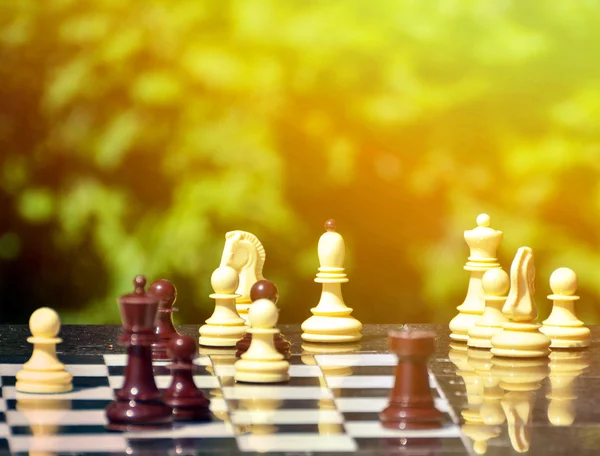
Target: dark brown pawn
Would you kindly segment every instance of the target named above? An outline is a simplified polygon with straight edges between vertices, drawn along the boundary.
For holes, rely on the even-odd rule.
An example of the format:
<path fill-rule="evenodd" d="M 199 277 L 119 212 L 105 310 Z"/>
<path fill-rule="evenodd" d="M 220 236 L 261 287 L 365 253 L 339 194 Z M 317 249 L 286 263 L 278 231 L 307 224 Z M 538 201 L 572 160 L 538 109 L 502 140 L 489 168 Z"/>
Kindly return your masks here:
<path fill-rule="evenodd" d="M 379 414 L 383 427 L 397 429 L 426 429 L 442 427 L 443 414 L 435 407 L 429 384 L 429 377 L 427 367 L 428 359 L 434 351 L 435 334 L 427 331 L 390 331 L 388 342 L 390 351 L 398 355 L 398 364 L 395 371 L 395 383 L 390 395 L 389 406 Z"/>
<path fill-rule="evenodd" d="M 174 419 L 178 420 L 201 421 L 210 420 L 212 415 L 209 408 L 210 402 L 204 395 L 202 391 L 195 385 L 193 378 L 193 372 L 195 368 L 193 361 L 197 354 L 197 348 L 195 339 L 189 336 L 175 336 L 167 343 L 167 351 L 173 363 L 168 367 L 171 369 L 173 377 L 171 385 L 165 392 L 163 397 L 166 404 L 170 406 L 173 410 Z"/>
<path fill-rule="evenodd" d="M 253 302 L 259 299 L 268 299 L 276 304 L 279 296 L 277 287 L 273 282 L 266 279 L 255 282 L 250 291 L 250 299 Z M 274 337 L 274 343 L 276 350 L 283 355 L 288 360 L 290 356 L 290 349 L 291 343 L 283 337 L 280 333 L 276 333 Z M 237 342 L 236 347 L 238 350 L 235 357 L 239 357 L 248 350 L 252 339 L 252 333 L 247 333 Z"/>
<path fill-rule="evenodd" d="M 149 289 L 149 293 L 159 298 L 159 305 L 157 317 L 155 325 L 155 332 L 161 339 L 152 345 L 153 353 L 153 359 L 159 360 L 168 359 L 167 350 L 167 343 L 171 338 L 179 335 L 176 330 L 173 323 L 173 313 L 179 310 L 173 306 L 177 297 L 177 292 L 175 286 L 169 281 L 165 279 L 161 279 L 154 282 Z"/>
<path fill-rule="evenodd" d="M 123 387 L 115 393 L 116 400 L 106 407 L 106 413 L 110 429 L 127 430 L 145 429 L 171 425 L 172 411 L 163 401 L 154 379 L 152 360 L 152 344 L 158 340 L 154 328 L 159 302 L 158 297 L 145 293 L 146 280 L 143 276 L 139 276 L 134 279 L 135 291 L 119 298 L 119 303 L 122 320 L 122 333 L 119 338 L 119 343 L 126 346 L 128 357 L 124 375 Z"/>

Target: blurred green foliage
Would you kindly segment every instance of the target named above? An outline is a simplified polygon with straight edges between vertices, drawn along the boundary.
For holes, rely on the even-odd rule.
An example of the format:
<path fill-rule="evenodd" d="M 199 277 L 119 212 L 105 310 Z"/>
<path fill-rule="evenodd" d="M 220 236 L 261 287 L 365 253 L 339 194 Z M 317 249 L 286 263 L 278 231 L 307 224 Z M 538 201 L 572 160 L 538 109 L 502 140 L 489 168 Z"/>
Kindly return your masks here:
<path fill-rule="evenodd" d="M 134 274 L 173 279 L 179 289 L 179 322 L 200 322 L 212 312 L 209 277 L 219 261 L 226 230 L 243 229 L 255 233 L 267 248 L 266 276 L 276 281 L 281 289 L 282 322 L 301 322 L 318 300 L 316 244 L 325 219 L 335 217 L 348 247 L 346 300 L 363 322 L 449 321 L 466 290 L 467 274 L 462 269 L 468 254 L 461 232 L 474 227 L 477 213 L 491 213 L 493 226 L 506 234 L 499 254 L 506 269 L 517 247 L 528 244 L 536 253 L 540 314 L 547 314 L 548 277 L 554 268 L 568 265 L 580 275 L 581 315 L 587 322 L 599 322 L 597 269 L 600 156 L 600 61 L 594 57 L 600 44 L 600 12 L 595 1 L 561 2 L 511 1 L 388 1 L 168 0 L 78 2 L 73 0 L 13 1 L 4 5 L 0 20 L 0 198 L 3 213 L 0 232 L 2 322 L 24 322 L 34 308 L 47 304 L 60 311 L 64 322 L 118 323 L 117 296 L 129 291 Z"/>

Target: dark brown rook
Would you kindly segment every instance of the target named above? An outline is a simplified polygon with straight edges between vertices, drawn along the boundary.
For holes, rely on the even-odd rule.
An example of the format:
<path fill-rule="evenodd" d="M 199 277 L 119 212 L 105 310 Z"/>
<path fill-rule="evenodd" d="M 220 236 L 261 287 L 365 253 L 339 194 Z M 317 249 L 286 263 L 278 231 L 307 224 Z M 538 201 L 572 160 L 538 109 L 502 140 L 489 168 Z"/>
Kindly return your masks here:
<path fill-rule="evenodd" d="M 167 351 L 173 363 L 169 366 L 173 375 L 171 386 L 164 392 L 164 402 L 173 409 L 174 419 L 179 420 L 201 421 L 210 420 L 212 415 L 209 408 L 210 402 L 204 395 L 202 391 L 195 385 L 193 378 L 193 372 L 195 368 L 193 361 L 197 354 L 197 348 L 195 339 L 189 336 L 177 336 L 170 339 L 167 345 Z"/>
<path fill-rule="evenodd" d="M 150 287 L 149 292 L 159 298 L 159 304 L 155 327 L 155 332 L 161 339 L 152 345 L 153 353 L 153 359 L 168 359 L 167 350 L 167 343 L 173 337 L 178 335 L 173 323 L 173 312 L 179 310 L 173 306 L 177 297 L 177 292 L 175 286 L 169 281 L 165 279 L 156 280 Z"/>
<path fill-rule="evenodd" d="M 279 296 L 277 287 L 273 282 L 266 279 L 258 281 L 251 287 L 250 293 L 250 297 L 253 302 L 259 299 L 268 299 L 276 304 Z M 287 360 L 290 356 L 290 349 L 291 343 L 278 333 L 274 337 L 274 342 L 276 350 L 280 353 L 284 355 Z M 237 351 L 235 356 L 239 358 L 239 357 L 248 350 L 252 339 L 252 333 L 246 333 L 236 344 Z"/>
<path fill-rule="evenodd" d="M 151 346 L 158 338 L 154 330 L 154 325 L 159 303 L 158 298 L 144 291 L 146 280 L 141 275 L 134 280 L 135 292 L 119 298 L 119 303 L 123 326 L 123 332 L 119 339 L 120 343 L 127 346 L 128 359 L 124 375 L 124 382 L 122 388 L 116 392 L 116 400 L 105 407 L 110 429 L 125 430 L 146 429 L 147 427 L 168 426 L 172 419 L 172 410 L 162 402 L 161 395 L 155 383 L 152 362 L 152 350 Z"/>
<path fill-rule="evenodd" d="M 435 406 L 429 383 L 429 378 L 427 366 L 428 359 L 434 351 L 435 334 L 431 332 L 404 330 L 402 331 L 391 331 L 388 339 L 390 351 L 398 355 L 398 364 L 395 371 L 395 383 L 390 395 L 388 407 L 379 414 L 383 427 L 397 429 L 421 429 L 442 427 L 443 415 Z"/>

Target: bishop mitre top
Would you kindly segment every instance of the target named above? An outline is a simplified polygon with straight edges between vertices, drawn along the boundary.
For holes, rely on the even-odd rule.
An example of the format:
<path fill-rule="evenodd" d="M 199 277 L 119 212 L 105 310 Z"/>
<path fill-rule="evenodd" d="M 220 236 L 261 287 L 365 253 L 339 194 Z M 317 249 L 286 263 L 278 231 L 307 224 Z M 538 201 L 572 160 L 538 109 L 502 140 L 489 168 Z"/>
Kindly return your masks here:
<path fill-rule="evenodd" d="M 503 232 L 490 227 L 490 216 L 482 212 L 476 219 L 477 227 L 471 230 L 464 231 L 464 238 L 470 249 L 470 255 L 467 263 L 464 268 L 467 270 L 484 270 L 501 267 L 497 257 L 497 251 L 503 236 Z"/>
<path fill-rule="evenodd" d="M 326 232 L 320 237 L 318 245 L 318 254 L 320 265 L 315 281 L 319 283 L 344 283 L 348 281 L 344 266 L 345 252 L 345 243 L 343 238 L 340 234 L 336 232 L 336 225 L 335 220 L 331 219 L 326 221 L 325 226 Z"/>

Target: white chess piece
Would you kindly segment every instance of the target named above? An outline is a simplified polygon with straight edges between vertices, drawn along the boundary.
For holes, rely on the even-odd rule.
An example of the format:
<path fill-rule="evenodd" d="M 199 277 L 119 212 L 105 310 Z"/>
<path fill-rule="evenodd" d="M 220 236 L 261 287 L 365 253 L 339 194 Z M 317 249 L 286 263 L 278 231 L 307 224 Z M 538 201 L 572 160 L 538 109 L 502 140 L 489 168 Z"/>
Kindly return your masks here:
<path fill-rule="evenodd" d="M 263 269 L 266 257 L 266 253 L 261 241 L 253 234 L 245 231 L 238 230 L 227 232 L 220 266 L 229 266 L 233 268 L 237 271 L 239 277 L 239 281 L 236 292 L 239 296 L 236 299 L 236 309 L 239 315 L 245 320 L 247 319 L 248 310 L 252 303 L 250 296 L 250 291 L 253 285 L 258 281 L 264 279 L 263 273 Z"/>
<path fill-rule="evenodd" d="M 322 284 L 322 292 L 320 300 L 317 306 L 311 309 L 312 315 L 301 325 L 303 341 L 334 343 L 357 341 L 361 339 L 362 324 L 355 318 L 350 315 L 353 309 L 346 306 L 343 299 L 341 288 L 341 284 L 349 281 L 344 269 L 345 246 L 344 239 L 336 230 L 334 220 L 328 220 L 325 225 L 327 231 L 321 236 L 318 246 L 318 254 L 320 262 L 319 271 L 314 281 Z"/>
<path fill-rule="evenodd" d="M 213 314 L 199 330 L 200 335 L 199 344 L 204 346 L 219 347 L 235 347 L 237 341 L 243 337 L 247 329 L 244 319 L 240 317 L 236 310 L 235 299 L 240 296 L 234 292 L 238 286 L 238 274 L 236 270 L 228 266 L 221 266 L 214 271 L 211 277 L 211 284 L 215 293 L 211 294 L 209 297 L 215 300 L 215 308 Z"/>
<path fill-rule="evenodd" d="M 236 381 L 254 383 L 277 383 L 289 381 L 289 363 L 282 354 L 277 351 L 274 345 L 274 335 L 280 331 L 276 328 L 278 317 L 278 310 L 275 304 L 269 299 L 259 299 L 254 301 L 249 311 L 249 320 L 251 327 L 248 331 L 252 334 L 252 339 L 248 349 L 235 364 L 235 372 L 234 377 Z"/>
<path fill-rule="evenodd" d="M 31 358 L 23 365 L 23 369 L 16 374 L 16 390 L 21 392 L 34 393 L 60 393 L 72 391 L 72 375 L 65 370 L 64 364 L 59 361 L 56 352 L 56 345 L 63 340 L 57 337 L 60 330 L 60 319 L 56 311 L 47 307 L 42 307 L 33 312 L 29 321 L 30 329 L 32 336 L 26 340 L 34 345 Z"/>
<path fill-rule="evenodd" d="M 553 293 L 547 297 L 554 302 L 550 316 L 544 322 L 540 331 L 551 338 L 551 348 L 571 348 L 586 347 L 590 345 L 590 332 L 589 328 L 585 327 L 582 321 L 577 318 L 575 312 L 575 301 L 580 298 L 575 294 L 577 290 L 578 282 L 575 272 L 568 268 L 559 268 L 553 272 L 550 278 L 550 286 Z"/>
<path fill-rule="evenodd" d="M 482 284 L 485 295 L 485 308 L 482 316 L 476 321 L 475 326 L 468 330 L 469 337 L 467 345 L 471 347 L 484 348 L 491 348 L 491 338 L 497 333 L 502 332 L 502 325 L 509 320 L 502 312 L 502 308 L 506 300 L 510 285 L 510 280 L 508 275 L 503 269 L 492 269 L 485 272 L 482 279 Z"/>
<path fill-rule="evenodd" d="M 490 217 L 486 214 L 480 214 L 476 221 L 478 226 L 474 229 L 465 231 L 464 237 L 470 249 L 470 255 L 464 269 L 470 272 L 470 279 L 467 294 L 463 303 L 456 309 L 460 312 L 452 319 L 449 326 L 451 330 L 450 337 L 455 340 L 467 342 L 468 338 L 468 332 L 484 312 L 485 304 L 484 293 L 481 281 L 485 272 L 491 269 L 502 268 L 497 259 L 497 250 L 503 236 L 503 232 L 490 228 Z"/>
<path fill-rule="evenodd" d="M 539 331 L 541 324 L 533 322 L 537 316 L 537 311 L 534 300 L 535 286 L 534 288 L 535 271 L 532 248 L 527 247 L 519 248 L 511 265 L 511 288 L 507 299 L 503 307 L 503 313 L 512 321 L 502 324 L 503 330 L 491 337 L 491 352 L 496 356 L 520 358 L 533 358 L 547 356 L 549 353 L 550 339 Z"/>

